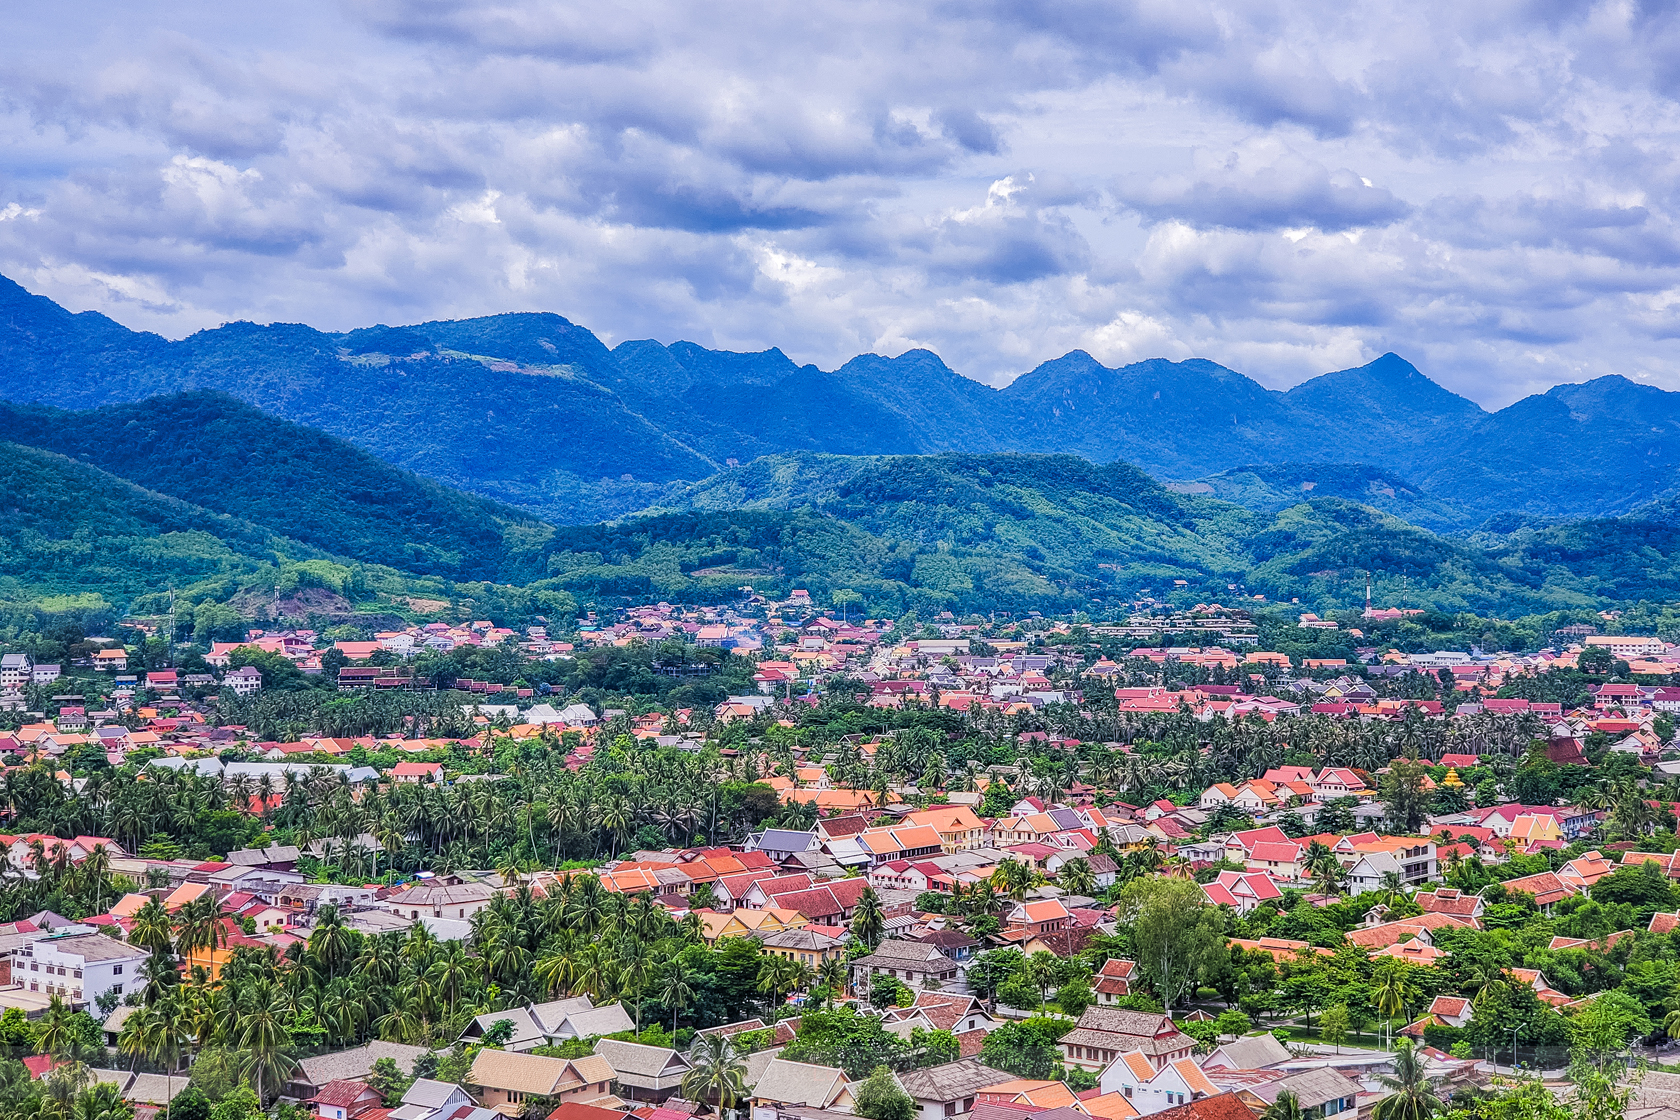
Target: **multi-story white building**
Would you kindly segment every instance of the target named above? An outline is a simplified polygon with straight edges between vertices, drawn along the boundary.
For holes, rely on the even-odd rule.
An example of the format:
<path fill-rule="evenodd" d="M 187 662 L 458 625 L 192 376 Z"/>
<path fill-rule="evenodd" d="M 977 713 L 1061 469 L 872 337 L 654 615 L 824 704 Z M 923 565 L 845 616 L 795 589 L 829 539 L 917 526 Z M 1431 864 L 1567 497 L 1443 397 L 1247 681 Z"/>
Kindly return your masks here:
<path fill-rule="evenodd" d="M 28 654 L 7 654 L 0 657 L 0 688 L 9 691 L 20 690 L 22 686 L 31 682 L 33 665 Z"/>
<path fill-rule="evenodd" d="M 11 964 L 12 980 L 32 992 L 64 996 L 71 1004 L 92 1004 L 108 990 L 115 989 L 123 996 L 142 990 L 145 981 L 140 969 L 150 955 L 148 951 L 99 933 L 72 933 L 46 937 L 13 950 Z"/>

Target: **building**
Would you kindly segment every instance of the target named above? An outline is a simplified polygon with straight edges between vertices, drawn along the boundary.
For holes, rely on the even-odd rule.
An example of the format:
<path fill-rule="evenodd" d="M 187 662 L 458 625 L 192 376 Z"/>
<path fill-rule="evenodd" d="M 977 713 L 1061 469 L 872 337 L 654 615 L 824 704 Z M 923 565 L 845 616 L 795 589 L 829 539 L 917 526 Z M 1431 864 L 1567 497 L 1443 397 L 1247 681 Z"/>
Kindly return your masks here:
<path fill-rule="evenodd" d="M 853 990 L 866 991 L 869 979 L 877 975 L 887 975 L 915 989 L 938 989 L 955 983 L 961 974 L 960 966 L 935 946 L 909 941 L 885 940 L 870 954 L 852 962 Z"/>
<path fill-rule="evenodd" d="M 415 1062 L 430 1051 L 422 1047 L 412 1046 L 377 1040 L 360 1047 L 300 1059 L 298 1069 L 284 1089 L 285 1095 L 306 1101 L 332 1081 L 365 1081 L 380 1058 L 391 1058 L 404 1075 L 412 1075 Z M 125 1009 L 119 1008 L 113 1015 L 113 1019 Z M 112 1020 L 107 1020 L 106 1029 L 110 1030 Z"/>
<path fill-rule="evenodd" d="M 647 1103 L 662 1103 L 678 1092 L 683 1077 L 691 1066 L 682 1054 L 667 1048 L 603 1038 L 596 1043 L 596 1055 L 606 1060 L 612 1067 L 620 1096 L 633 1101 Z"/>
<path fill-rule="evenodd" d="M 422 915 L 438 918 L 469 918 L 489 906 L 495 892 L 490 887 L 477 883 L 468 883 L 449 877 L 421 881 L 394 893 L 385 900 L 385 905 L 398 916 L 412 921 L 420 919 Z"/>
<path fill-rule="evenodd" d="M 315 1115 L 321 1120 L 353 1120 L 374 1109 L 382 1107 L 383 1101 L 380 1093 L 362 1081 L 335 1080 L 321 1087 L 307 1102 L 315 1106 Z"/>
<path fill-rule="evenodd" d="M 0 655 L 0 689 L 8 691 L 19 691 L 24 685 L 32 682 L 33 664 L 30 655 L 19 653 Z"/>
<path fill-rule="evenodd" d="M 501 1120 L 497 1113 L 478 1108 L 476 1101 L 459 1085 L 422 1078 L 416 1080 L 403 1095 L 398 1107 L 391 1111 L 389 1120 L 487 1120 Z"/>
<path fill-rule="evenodd" d="M 1219 1091 L 1190 1057 L 1171 1061 L 1158 1068 L 1143 1053 L 1132 1051 L 1123 1054 L 1103 1070 L 1099 1078 L 1099 1085 L 1103 1094 L 1119 1093 L 1141 1115 L 1148 1115 L 1201 1098 L 1217 1095 Z"/>
<path fill-rule="evenodd" d="M 897 1075 L 900 1086 L 915 1100 L 918 1108 L 918 1120 L 948 1120 L 967 1116 L 973 1111 L 977 1095 L 980 1091 L 1014 1079 L 1012 1074 L 987 1067 L 974 1058 L 967 1058 L 937 1066 L 902 1072 Z"/>
<path fill-rule="evenodd" d="M 777 1108 L 785 1106 L 831 1110 L 837 1112 L 852 1112 L 854 1102 L 850 1081 L 842 1071 L 826 1067 L 771 1058 L 750 1088 L 751 1120 L 773 1120 Z"/>
<path fill-rule="evenodd" d="M 1177 1060 L 1190 1057 L 1195 1047 L 1194 1039 L 1180 1031 L 1166 1015 L 1092 1006 L 1082 1014 L 1075 1028 L 1057 1043 L 1064 1060 L 1093 1073 L 1100 1073 L 1124 1053 L 1139 1051 L 1157 1069 Z"/>
<path fill-rule="evenodd" d="M 468 1045 L 481 1038 L 501 1019 L 513 1023 L 513 1035 L 504 1045 L 508 1051 L 526 1052 L 540 1045 L 552 1045 L 574 1038 L 606 1035 L 635 1029 L 634 1021 L 618 1002 L 596 1008 L 587 995 L 481 1014 L 468 1024 L 459 1040 Z"/>
<path fill-rule="evenodd" d="M 146 950 L 98 933 L 84 932 L 45 937 L 11 950 L 12 981 L 32 992 L 63 996 L 73 1005 L 93 1004 L 100 996 L 114 989 L 123 997 L 143 989 L 145 982 L 140 970 L 151 954 Z"/>
<path fill-rule="evenodd" d="M 1626 660 L 1650 657 L 1662 654 L 1666 648 L 1666 644 L 1659 638 L 1651 636 L 1617 635 L 1592 635 L 1584 638 L 1584 644 L 1589 647 L 1600 647 L 1608 649 L 1614 657 Z"/>
<path fill-rule="evenodd" d="M 1236 1095 L 1257 1114 L 1272 1105 L 1282 1092 L 1290 1092 L 1296 1097 L 1304 1120 L 1316 1120 L 1356 1110 L 1359 1086 L 1332 1068 L 1310 1070 L 1272 1081 L 1262 1082 L 1236 1090 Z"/>
<path fill-rule="evenodd" d="M 246 666 L 229 672 L 222 678 L 222 686 L 241 696 L 248 696 L 260 691 L 262 687 L 262 673 L 253 666 Z"/>
<path fill-rule="evenodd" d="M 488 1048 L 479 1051 L 469 1074 L 469 1083 L 477 1089 L 483 1106 L 501 1112 L 517 1109 L 528 1101 L 550 1099 L 560 1102 L 588 1103 L 610 1100 L 615 1071 L 609 1060 L 598 1054 L 569 1059 Z"/>
<path fill-rule="evenodd" d="M 1113 1006 L 1120 998 L 1130 995 L 1136 974 L 1136 962 L 1110 957 L 1095 974 L 1094 992 L 1099 1006 Z"/>
<path fill-rule="evenodd" d="M 763 936 L 760 940 L 766 954 L 817 967 L 828 960 L 844 957 L 846 944 L 839 938 L 807 928 L 795 928 L 774 931 Z"/>

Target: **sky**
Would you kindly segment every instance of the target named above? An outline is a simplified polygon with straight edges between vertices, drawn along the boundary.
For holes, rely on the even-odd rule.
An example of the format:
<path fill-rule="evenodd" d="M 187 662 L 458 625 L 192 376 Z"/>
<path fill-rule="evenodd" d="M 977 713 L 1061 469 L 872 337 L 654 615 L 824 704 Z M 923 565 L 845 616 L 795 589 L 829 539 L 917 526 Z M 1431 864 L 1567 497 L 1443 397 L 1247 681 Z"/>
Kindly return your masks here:
<path fill-rule="evenodd" d="M 1492 409 L 1555 384 L 1614 374 L 1679 391 L 1680 3 L 1247 2 L 1047 0 L 551 3 L 366 0 L 232 4 L 12 0 L 0 59 L 0 273 L 63 304 L 174 338 L 231 320 L 306 322 L 328 330 L 525 310 L 556 311 L 613 343 L 644 337 L 749 351 L 772 347 L 830 369 L 858 353 L 930 348 L 960 373 L 997 385 L 1077 347 L 1111 366 L 1152 357 L 1207 357 L 1278 388 L 1396 351 L 1443 385 Z"/>

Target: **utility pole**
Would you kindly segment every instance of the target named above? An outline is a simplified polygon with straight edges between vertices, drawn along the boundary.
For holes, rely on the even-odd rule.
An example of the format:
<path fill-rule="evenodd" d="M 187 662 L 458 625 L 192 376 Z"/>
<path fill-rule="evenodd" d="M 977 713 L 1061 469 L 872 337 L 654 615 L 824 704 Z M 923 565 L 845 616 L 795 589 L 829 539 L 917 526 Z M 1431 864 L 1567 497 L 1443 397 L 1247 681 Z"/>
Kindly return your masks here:
<path fill-rule="evenodd" d="M 171 582 L 169 586 L 170 605 L 169 616 L 168 653 L 168 662 L 170 667 L 174 668 L 174 652 L 173 647 L 176 630 L 176 616 L 175 599 Z"/>

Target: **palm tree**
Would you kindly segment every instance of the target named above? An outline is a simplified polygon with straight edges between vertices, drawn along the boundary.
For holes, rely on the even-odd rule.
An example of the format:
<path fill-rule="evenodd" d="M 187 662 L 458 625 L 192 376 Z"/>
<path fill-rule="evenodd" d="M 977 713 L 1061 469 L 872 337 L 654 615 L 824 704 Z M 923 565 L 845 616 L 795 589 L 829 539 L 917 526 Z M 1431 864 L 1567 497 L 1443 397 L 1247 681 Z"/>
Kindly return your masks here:
<path fill-rule="evenodd" d="M 1330 895 L 1338 893 L 1345 875 L 1345 871 L 1329 847 L 1319 841 L 1314 840 L 1309 846 L 1304 863 L 1305 868 L 1314 879 L 1320 888 L 1321 894 Z"/>
<path fill-rule="evenodd" d="M 1259 1120 L 1303 1120 L 1303 1114 L 1297 1097 L 1292 1091 L 1284 1090 L 1279 1092 L 1277 1099 L 1262 1112 Z"/>
<path fill-rule="evenodd" d="M 70 1024 L 71 1008 L 60 995 L 52 995 L 37 1031 L 36 1038 L 36 1053 L 49 1055 L 55 1059 L 63 1059 L 76 1041 Z"/>
<path fill-rule="evenodd" d="M 317 913 L 315 926 L 308 940 L 308 948 L 319 960 L 329 975 L 337 975 L 340 964 L 348 960 L 353 948 L 353 936 L 351 931 L 343 925 L 335 905 L 329 904 L 321 907 Z"/>
<path fill-rule="evenodd" d="M 1664 1021 L 1664 1030 L 1670 1038 L 1680 1038 L 1680 1009 L 1669 1013 Z"/>
<path fill-rule="evenodd" d="M 238 1044 L 247 1054 L 247 1063 L 259 1100 L 267 1102 L 266 1089 L 270 1077 L 277 1083 L 297 1064 L 285 1052 L 291 1041 L 285 1024 L 289 1018 L 283 996 L 268 979 L 258 979 L 247 989 L 240 1010 Z M 415 988 L 424 986 L 417 981 Z"/>
<path fill-rule="evenodd" d="M 823 958 L 818 968 L 819 983 L 838 997 L 844 996 L 849 969 L 844 960 L 838 956 Z"/>
<path fill-rule="evenodd" d="M 1087 858 L 1079 857 L 1070 860 L 1063 865 L 1057 877 L 1060 884 L 1070 895 L 1091 896 L 1096 888 L 1095 875 Z"/>
<path fill-rule="evenodd" d="M 156 956 L 169 954 L 173 941 L 173 931 L 168 913 L 156 898 L 151 898 L 136 911 L 134 925 L 129 934 L 130 943 L 146 949 Z"/>
<path fill-rule="evenodd" d="M 683 1075 L 680 1087 L 681 1094 L 686 1100 L 703 1101 L 714 1099 L 720 1110 L 731 1110 L 746 1094 L 744 1079 L 745 1068 L 725 1036 L 717 1034 L 697 1035 L 686 1054 L 689 1068 Z"/>
<path fill-rule="evenodd" d="M 649 951 L 645 943 L 634 937 L 624 940 L 618 959 L 621 981 L 624 991 L 634 998 L 636 1032 L 640 1034 L 641 993 L 652 975 L 653 967 Z"/>
<path fill-rule="evenodd" d="M 1498 990 L 1503 986 L 1505 979 L 1503 970 L 1493 964 L 1483 961 L 1475 963 L 1466 979 L 1466 987 L 1475 991 L 1471 1006 L 1478 1008 L 1482 1007 L 1490 995 Z"/>
<path fill-rule="evenodd" d="M 672 1009 L 672 1035 L 676 1033 L 679 1013 L 692 1000 L 694 993 L 686 967 L 678 960 L 673 960 L 666 973 L 659 997 L 661 1003 Z M 697 1099 L 688 1094 L 688 1083 L 685 1075 L 683 1090 L 688 1099 Z M 700 1036 L 703 1038 L 723 1036 Z"/>
<path fill-rule="evenodd" d="M 862 944 L 871 950 L 878 946 L 885 932 L 884 925 L 885 921 L 880 900 L 872 888 L 866 886 L 859 897 L 852 921 L 852 931 Z"/>
<path fill-rule="evenodd" d="M 1417 1056 L 1411 1040 L 1401 1040 L 1396 1053 L 1394 1075 L 1382 1075 L 1379 1079 L 1391 1093 L 1378 1102 L 1373 1110 L 1372 1120 L 1427 1120 L 1445 1106 L 1436 1095 L 1421 1060 Z"/>
<path fill-rule="evenodd" d="M 1403 1012 L 1406 1005 L 1406 988 L 1404 976 L 1400 968 L 1389 968 L 1376 977 L 1376 986 L 1373 994 L 1376 1009 L 1383 1018 L 1385 1029 L 1392 1038 L 1392 1018 Z"/>

